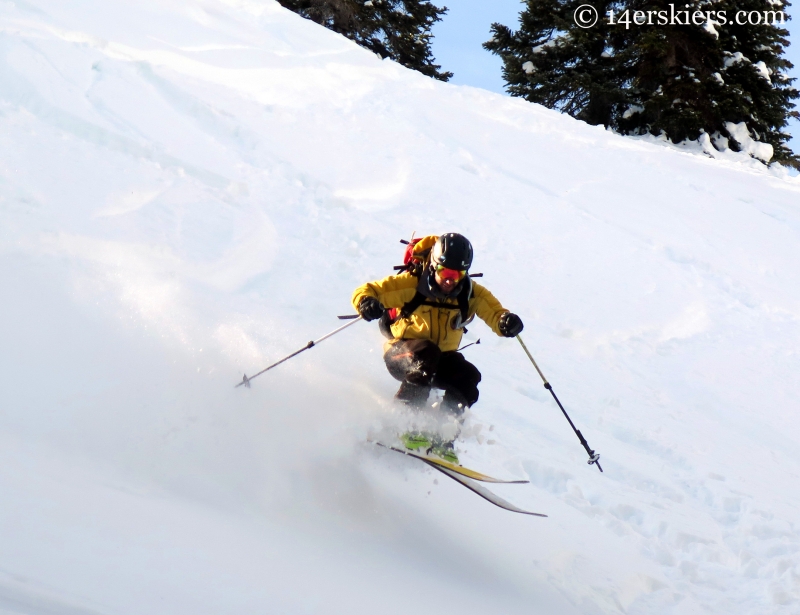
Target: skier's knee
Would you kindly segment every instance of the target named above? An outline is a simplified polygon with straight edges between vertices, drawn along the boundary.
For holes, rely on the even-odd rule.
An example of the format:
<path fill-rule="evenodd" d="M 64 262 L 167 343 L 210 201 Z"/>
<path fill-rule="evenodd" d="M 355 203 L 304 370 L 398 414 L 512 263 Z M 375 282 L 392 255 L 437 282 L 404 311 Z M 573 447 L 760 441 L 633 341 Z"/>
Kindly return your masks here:
<path fill-rule="evenodd" d="M 440 349 L 430 341 L 424 340 L 400 340 L 391 345 L 384 355 L 384 359 L 389 372 L 396 380 L 408 382 L 420 386 L 429 386 L 435 374 L 441 354 Z"/>

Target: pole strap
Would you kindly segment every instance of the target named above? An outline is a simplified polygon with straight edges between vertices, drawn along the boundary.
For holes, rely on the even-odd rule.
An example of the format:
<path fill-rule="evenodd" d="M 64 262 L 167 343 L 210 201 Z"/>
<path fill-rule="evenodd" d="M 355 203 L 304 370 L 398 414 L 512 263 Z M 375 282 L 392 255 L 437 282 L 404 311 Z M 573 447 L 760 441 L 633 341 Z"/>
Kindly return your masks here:
<path fill-rule="evenodd" d="M 241 382 L 234 386 L 236 388 L 243 385 L 247 388 L 250 388 L 250 383 L 253 379 L 305 351 L 313 347 L 328 338 L 351 326 L 363 318 L 359 316 L 350 322 L 332 331 L 316 340 L 309 341 L 305 346 L 265 368 L 253 376 L 249 377 L 245 374 Z"/>

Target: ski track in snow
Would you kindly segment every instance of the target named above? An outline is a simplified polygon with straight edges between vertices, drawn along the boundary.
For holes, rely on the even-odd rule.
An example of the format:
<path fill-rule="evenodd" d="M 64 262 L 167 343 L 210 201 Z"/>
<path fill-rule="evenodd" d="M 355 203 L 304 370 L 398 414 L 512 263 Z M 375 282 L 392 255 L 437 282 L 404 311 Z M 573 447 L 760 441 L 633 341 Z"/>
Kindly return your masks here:
<path fill-rule="evenodd" d="M 526 102 L 436 82 L 386 61 L 266 0 L 60 2 L 29 0 L 0 3 L 0 346 L 0 457 L 0 612 L 57 615 L 137 613 L 400 613 L 422 605 L 430 611 L 584 614 L 800 613 L 800 544 L 798 475 L 800 298 L 800 178 L 739 156 L 712 161 L 694 152 L 614 135 Z M 396 385 L 383 369 L 377 327 L 362 323 L 254 381 L 252 390 L 233 389 L 236 381 L 337 327 L 355 285 L 390 273 L 410 233 L 460 231 L 472 239 L 485 284 L 526 323 L 524 338 L 577 425 L 601 456 L 604 474 L 587 465 L 585 454 L 516 343 L 494 337 L 481 323 L 470 326 L 468 356 L 482 371 L 481 400 L 471 411 L 459 449 L 467 464 L 491 474 L 530 479 L 531 485 L 492 485 L 503 498 L 551 517 L 534 519 L 502 512 L 413 460 L 375 450 L 363 438 L 398 422 L 388 403 Z"/>

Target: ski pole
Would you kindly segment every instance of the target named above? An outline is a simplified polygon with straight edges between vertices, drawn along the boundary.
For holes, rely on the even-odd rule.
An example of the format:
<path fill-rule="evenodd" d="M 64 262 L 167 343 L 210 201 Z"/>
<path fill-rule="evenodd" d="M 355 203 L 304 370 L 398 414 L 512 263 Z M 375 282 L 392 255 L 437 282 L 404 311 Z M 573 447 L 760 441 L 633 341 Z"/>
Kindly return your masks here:
<path fill-rule="evenodd" d="M 250 388 L 250 383 L 253 379 L 271 369 L 284 362 L 313 347 L 328 338 L 351 326 L 362 319 L 362 316 L 358 316 L 350 322 L 328 333 L 317 340 L 308 342 L 307 345 L 276 362 L 267 367 L 251 377 L 244 375 L 242 381 L 235 385 L 235 389 L 243 384 L 246 388 Z"/>
<path fill-rule="evenodd" d="M 589 465 L 596 464 L 599 470 L 603 472 L 599 462 L 600 455 L 590 448 L 586 440 L 580 431 L 575 426 L 547 380 L 519 335 L 515 336 L 519 342 L 541 378 L 545 387 L 551 394 L 585 449 L 590 458 L 588 462 Z"/>
<path fill-rule="evenodd" d="M 473 345 L 479 345 L 480 343 L 480 339 L 476 340 L 476 341 L 465 345 L 460 348 L 457 349 L 459 352 Z"/>

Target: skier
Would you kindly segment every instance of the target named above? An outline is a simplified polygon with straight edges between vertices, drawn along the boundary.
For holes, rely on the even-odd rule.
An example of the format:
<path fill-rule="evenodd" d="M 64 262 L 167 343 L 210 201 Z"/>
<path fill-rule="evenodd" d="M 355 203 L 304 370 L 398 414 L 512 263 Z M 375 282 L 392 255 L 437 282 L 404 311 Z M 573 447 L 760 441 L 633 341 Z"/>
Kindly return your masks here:
<path fill-rule="evenodd" d="M 458 420 L 466 409 L 476 403 L 479 397 L 478 384 L 481 379 L 480 371 L 457 351 L 466 325 L 477 315 L 499 336 L 515 337 L 524 329 L 520 317 L 510 312 L 485 288 L 470 278 L 469 271 L 473 258 L 473 245 L 463 236 L 455 232 L 437 236 L 426 236 L 412 243 L 408 271 L 366 284 L 355 290 L 352 301 L 359 314 L 367 321 L 380 319 L 380 329 L 389 340 L 384 347 L 384 360 L 390 375 L 401 382 L 394 399 L 417 410 L 424 407 L 432 387 L 445 390 L 441 408 Z M 432 442 L 428 434 L 415 433 L 402 436 L 407 448 L 431 450 L 440 456 L 457 461 L 451 442 Z"/>

